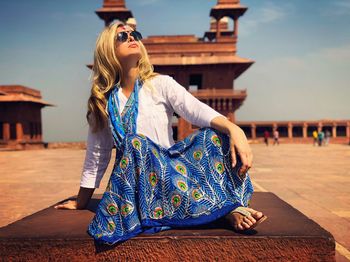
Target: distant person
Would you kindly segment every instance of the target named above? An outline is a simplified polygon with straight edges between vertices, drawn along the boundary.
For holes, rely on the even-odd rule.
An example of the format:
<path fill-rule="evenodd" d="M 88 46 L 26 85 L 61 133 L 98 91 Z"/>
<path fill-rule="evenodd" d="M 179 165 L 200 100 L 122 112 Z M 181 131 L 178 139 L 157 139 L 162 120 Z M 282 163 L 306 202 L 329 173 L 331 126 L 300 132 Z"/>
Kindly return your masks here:
<path fill-rule="evenodd" d="M 104 193 L 95 211 L 94 216 L 87 229 L 87 233 L 100 244 L 112 245 L 129 239 L 143 233 L 148 234 L 170 229 L 179 226 L 195 226 L 209 223 L 222 218 L 232 230 L 241 232 L 252 229 L 267 218 L 264 214 L 247 206 L 253 192 L 253 187 L 248 171 L 252 164 L 252 152 L 243 130 L 218 112 L 195 97 L 170 76 L 154 72 L 145 47 L 141 41 L 142 37 L 141 33 L 118 21 L 104 28 L 97 39 L 94 55 L 92 86 L 86 117 L 89 124 L 86 155 L 77 198 L 57 205 L 55 208 L 68 209 L 86 209 L 95 189 L 99 187 L 102 178 L 108 166 L 114 146 L 115 150 L 115 163 Z M 201 128 L 184 139 L 176 142 L 172 140 L 171 119 L 174 112 Z M 166 110 L 171 109 L 170 115 Z"/>
<path fill-rule="evenodd" d="M 268 146 L 270 134 L 268 130 L 265 130 L 264 135 L 264 141 L 266 145 L 267 146 Z"/>
<path fill-rule="evenodd" d="M 313 143 L 315 147 L 318 143 L 318 134 L 317 130 L 314 130 L 312 134 L 313 135 L 314 143 Z"/>
<path fill-rule="evenodd" d="M 321 130 L 322 131 L 318 132 L 318 145 L 321 146 L 323 145 L 324 141 L 324 139 L 325 135 L 323 131 Z"/>
<path fill-rule="evenodd" d="M 325 145 L 328 146 L 331 135 L 331 132 L 327 129 L 325 132 Z"/>
<path fill-rule="evenodd" d="M 279 131 L 276 129 L 273 134 L 274 142 L 273 146 L 274 145 L 276 144 L 279 145 Z"/>

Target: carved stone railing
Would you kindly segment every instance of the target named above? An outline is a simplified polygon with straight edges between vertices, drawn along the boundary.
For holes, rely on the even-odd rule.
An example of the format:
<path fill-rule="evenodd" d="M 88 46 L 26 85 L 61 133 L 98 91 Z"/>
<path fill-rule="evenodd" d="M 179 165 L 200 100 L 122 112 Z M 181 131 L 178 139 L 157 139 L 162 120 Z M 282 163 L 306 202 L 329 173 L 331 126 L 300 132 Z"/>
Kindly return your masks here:
<path fill-rule="evenodd" d="M 197 90 L 190 93 L 203 102 L 207 104 L 216 110 L 225 114 L 230 113 L 228 112 L 233 112 L 239 108 L 247 96 L 246 90 L 221 89 L 211 89 L 206 88 L 206 89 Z"/>

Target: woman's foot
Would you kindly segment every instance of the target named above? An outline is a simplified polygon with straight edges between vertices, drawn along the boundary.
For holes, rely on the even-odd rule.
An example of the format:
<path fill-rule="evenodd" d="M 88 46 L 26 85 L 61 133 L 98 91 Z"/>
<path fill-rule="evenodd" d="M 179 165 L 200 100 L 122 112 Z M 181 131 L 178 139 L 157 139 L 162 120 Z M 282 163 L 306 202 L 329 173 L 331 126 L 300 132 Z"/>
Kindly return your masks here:
<path fill-rule="evenodd" d="M 267 218 L 262 212 L 246 207 L 240 207 L 237 209 L 233 210 L 225 216 L 225 218 L 234 229 L 234 230 L 239 231 L 243 231 L 247 230 L 252 229 L 262 222 Z"/>

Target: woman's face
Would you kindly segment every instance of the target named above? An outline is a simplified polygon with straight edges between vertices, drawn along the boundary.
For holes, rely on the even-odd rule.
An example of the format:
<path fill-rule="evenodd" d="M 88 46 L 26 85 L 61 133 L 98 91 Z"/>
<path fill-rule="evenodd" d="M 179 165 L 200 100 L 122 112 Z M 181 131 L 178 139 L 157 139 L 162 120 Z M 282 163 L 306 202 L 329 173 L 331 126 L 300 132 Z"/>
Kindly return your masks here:
<path fill-rule="evenodd" d="M 116 55 L 119 61 L 124 62 L 130 59 L 135 60 L 136 63 L 141 57 L 140 41 L 135 40 L 133 36 L 130 35 L 131 32 L 134 31 L 130 26 L 124 25 L 126 26 L 121 26 L 117 28 L 116 36 L 115 41 Z M 120 33 L 121 32 L 126 32 L 128 33 L 128 37 L 126 41 L 124 42 L 117 40 L 118 33 Z"/>

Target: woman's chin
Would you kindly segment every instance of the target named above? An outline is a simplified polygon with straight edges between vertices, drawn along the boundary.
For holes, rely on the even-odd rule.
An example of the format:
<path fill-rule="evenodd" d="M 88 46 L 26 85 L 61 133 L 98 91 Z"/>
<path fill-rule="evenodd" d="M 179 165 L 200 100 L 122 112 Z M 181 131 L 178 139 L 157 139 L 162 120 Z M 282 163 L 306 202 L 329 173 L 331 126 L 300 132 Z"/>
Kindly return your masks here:
<path fill-rule="evenodd" d="M 119 61 L 123 61 L 128 63 L 132 61 L 135 61 L 135 63 L 140 60 L 142 56 L 141 56 L 140 52 L 130 52 L 122 56 L 119 53 L 119 56 L 117 57 Z"/>
<path fill-rule="evenodd" d="M 127 59 L 132 59 L 139 60 L 141 57 L 141 55 L 139 51 L 135 50 L 134 52 L 129 52 L 128 56 L 127 54 Z"/>

